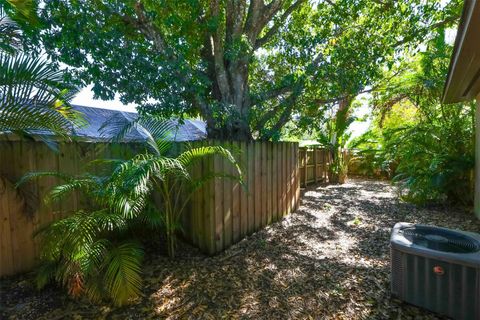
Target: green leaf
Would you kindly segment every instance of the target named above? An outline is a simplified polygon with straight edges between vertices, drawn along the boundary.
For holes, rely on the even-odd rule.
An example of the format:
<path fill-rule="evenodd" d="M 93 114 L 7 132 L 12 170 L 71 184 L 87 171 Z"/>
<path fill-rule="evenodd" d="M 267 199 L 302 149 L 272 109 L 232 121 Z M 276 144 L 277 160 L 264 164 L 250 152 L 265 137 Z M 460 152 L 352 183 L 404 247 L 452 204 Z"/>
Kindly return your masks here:
<path fill-rule="evenodd" d="M 108 255 L 104 262 L 103 267 L 105 271 L 104 283 L 115 305 L 121 306 L 129 302 L 130 300 L 139 296 L 141 292 L 142 279 L 141 278 L 141 266 L 143 255 L 143 248 L 139 243 L 131 241 L 119 244 L 110 250 Z"/>

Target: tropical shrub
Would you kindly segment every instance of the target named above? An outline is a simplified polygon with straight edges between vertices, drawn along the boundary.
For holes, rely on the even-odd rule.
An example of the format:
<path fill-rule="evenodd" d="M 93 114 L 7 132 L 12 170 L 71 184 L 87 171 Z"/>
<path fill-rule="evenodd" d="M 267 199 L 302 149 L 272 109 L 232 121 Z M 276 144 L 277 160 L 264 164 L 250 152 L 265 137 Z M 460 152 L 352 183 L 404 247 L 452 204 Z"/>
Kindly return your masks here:
<path fill-rule="evenodd" d="M 417 124 L 413 127 L 406 127 L 389 133 L 388 140 L 389 148 L 395 148 L 396 155 L 399 160 L 394 180 L 400 187 L 405 199 L 416 203 L 441 202 L 446 202 L 471 206 L 473 198 L 473 188 L 474 148 L 472 138 L 473 129 L 471 125 L 471 118 L 473 114 L 473 107 L 470 116 L 468 108 L 458 109 L 454 108 L 448 117 L 444 117 L 441 121 L 435 121 Z"/>
<path fill-rule="evenodd" d="M 148 136 L 148 142 L 145 150 L 126 160 L 116 159 L 97 160 L 92 164 L 103 167 L 105 174 L 99 175 L 88 173 L 77 176 L 70 176 L 55 172 L 31 173 L 25 176 L 20 183 L 29 179 L 45 176 L 54 176 L 63 179 L 64 183 L 52 188 L 46 202 L 62 200 L 78 189 L 88 199 L 92 199 L 93 205 L 88 208 L 83 208 L 68 217 L 53 223 L 39 233 L 42 240 L 42 267 L 38 270 L 37 283 L 40 288 L 52 280 L 65 287 L 73 297 L 85 295 L 94 301 L 104 298 L 109 298 L 117 305 L 123 305 L 140 294 L 141 286 L 141 267 L 145 244 L 158 237 L 160 230 L 166 235 L 169 256 L 173 258 L 175 251 L 176 235 L 180 230 L 180 219 L 192 194 L 207 181 L 216 177 L 227 177 L 240 179 L 241 172 L 238 164 L 229 150 L 217 145 L 210 145 L 195 147 L 187 145 L 184 150 L 177 155 L 172 153 L 172 143 L 166 139 L 169 125 L 153 120 L 132 122 L 127 129 L 123 130 L 123 135 L 135 128 Z M 208 156 L 221 156 L 228 160 L 239 172 L 239 177 L 231 177 L 218 172 L 209 172 L 197 179 L 190 174 L 189 168 Z"/>
<path fill-rule="evenodd" d="M 317 135 L 317 140 L 326 148 L 330 150 L 332 157 L 332 162 L 329 168 L 330 182 L 343 183 L 348 172 L 348 158 L 344 153 L 345 146 L 350 137 L 350 133 L 348 131 L 349 126 L 355 121 L 355 117 L 352 114 L 353 99 L 349 98 L 345 98 L 339 102 L 333 116 L 325 120 L 323 126 L 319 128 Z"/>
<path fill-rule="evenodd" d="M 382 132 L 375 128 L 372 128 L 360 136 L 353 139 L 348 143 L 348 149 L 351 154 L 350 165 L 355 173 L 363 176 L 375 178 L 393 178 L 396 166 L 396 162 L 394 159 L 390 158 L 388 152 L 383 148 L 384 142 Z"/>
<path fill-rule="evenodd" d="M 475 105 L 471 103 L 445 105 L 441 103 L 444 83 L 448 69 L 452 47 L 446 44 L 443 30 L 427 43 L 427 50 L 407 59 L 399 68 L 389 71 L 395 76 L 385 76 L 392 79 L 388 85 L 373 94 L 373 102 L 375 113 L 371 130 L 350 144 L 376 160 L 370 164 L 377 169 L 389 172 L 400 189 L 403 199 L 421 204 L 436 202 L 471 205 L 473 200 L 474 134 L 474 119 Z"/>

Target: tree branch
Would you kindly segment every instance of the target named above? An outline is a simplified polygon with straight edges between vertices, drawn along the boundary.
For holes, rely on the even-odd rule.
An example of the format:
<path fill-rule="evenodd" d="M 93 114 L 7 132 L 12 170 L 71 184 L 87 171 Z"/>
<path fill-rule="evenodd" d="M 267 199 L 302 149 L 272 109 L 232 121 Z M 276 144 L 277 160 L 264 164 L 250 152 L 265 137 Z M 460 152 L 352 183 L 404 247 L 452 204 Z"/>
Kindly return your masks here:
<path fill-rule="evenodd" d="M 285 0 L 275 0 L 271 1 L 268 5 L 265 5 L 263 0 L 252 0 L 250 4 L 246 21 L 244 31 L 252 45 L 255 45 L 258 36 L 263 29 L 273 17 L 281 8 Z"/>
<path fill-rule="evenodd" d="M 145 35 L 148 39 L 152 41 L 157 51 L 165 54 L 172 59 L 176 59 L 176 58 L 172 51 L 168 47 L 163 34 L 160 29 L 153 24 L 145 15 L 145 9 L 143 4 L 141 1 L 137 1 L 134 6 L 135 12 L 138 18 L 134 19 L 128 16 L 124 16 L 124 20 L 134 24 L 141 33 Z"/>
<path fill-rule="evenodd" d="M 254 43 L 254 34 L 255 26 L 258 22 L 259 16 L 262 11 L 263 11 L 265 4 L 264 6 L 263 0 L 251 0 L 250 3 L 246 20 L 244 27 L 244 32 L 247 36 L 251 43 Z"/>
<path fill-rule="evenodd" d="M 301 5 L 307 1 L 305 0 L 297 0 L 297 1 L 293 3 L 290 7 L 288 7 L 276 23 L 266 32 L 264 36 L 256 40 L 254 47 L 254 50 L 259 48 L 266 44 L 278 31 L 280 27 L 291 14 Z"/>
<path fill-rule="evenodd" d="M 280 131 L 290 119 L 295 103 L 297 100 L 300 94 L 300 92 L 293 92 L 289 97 L 284 100 L 285 109 L 283 111 L 278 120 L 269 131 L 268 135 L 264 138 L 270 139 L 271 138 L 273 133 L 276 132 Z"/>
<path fill-rule="evenodd" d="M 260 131 L 265 127 L 266 123 L 280 111 L 282 105 L 280 102 L 279 104 L 270 110 L 262 116 L 262 117 L 257 123 L 255 127 L 256 131 Z"/>
<path fill-rule="evenodd" d="M 442 27 L 451 23 L 455 22 L 460 19 L 460 16 L 451 16 L 442 21 L 433 24 L 421 29 L 420 32 L 428 32 L 429 30 L 433 30 Z M 412 40 L 413 37 L 407 37 L 403 39 L 394 44 L 395 48 L 400 46 Z"/>
<path fill-rule="evenodd" d="M 246 0 L 241 0 L 237 1 L 233 0 L 227 0 L 226 21 L 226 42 L 230 42 L 237 38 L 241 36 L 242 32 L 243 24 L 245 16 Z"/>
<path fill-rule="evenodd" d="M 272 99 L 277 97 L 280 95 L 293 91 L 293 86 L 291 85 L 285 85 L 287 86 L 278 87 L 266 92 L 259 95 L 254 99 L 253 104 L 254 105 L 259 102 L 259 101 Z"/>
<path fill-rule="evenodd" d="M 385 87 L 383 88 L 388 88 L 388 83 L 401 73 L 403 71 L 400 69 L 395 72 L 389 77 L 385 79 L 385 80 L 369 89 L 364 89 L 360 90 L 355 93 L 343 95 L 342 96 L 329 99 L 316 99 L 315 98 L 314 103 L 321 105 L 337 102 L 341 101 L 342 100 L 350 98 L 354 96 L 357 96 L 361 94 L 368 93 L 380 90 L 380 88 Z M 382 89 L 385 90 L 387 89 Z"/>
<path fill-rule="evenodd" d="M 292 93 L 282 101 L 274 108 L 267 112 L 256 125 L 256 130 L 260 131 L 265 128 L 266 123 L 274 117 L 283 108 L 284 108 L 278 120 L 263 138 L 267 139 L 271 138 L 273 132 L 280 130 L 289 120 L 295 104 L 303 89 L 303 85 L 298 84 L 291 89 Z"/>

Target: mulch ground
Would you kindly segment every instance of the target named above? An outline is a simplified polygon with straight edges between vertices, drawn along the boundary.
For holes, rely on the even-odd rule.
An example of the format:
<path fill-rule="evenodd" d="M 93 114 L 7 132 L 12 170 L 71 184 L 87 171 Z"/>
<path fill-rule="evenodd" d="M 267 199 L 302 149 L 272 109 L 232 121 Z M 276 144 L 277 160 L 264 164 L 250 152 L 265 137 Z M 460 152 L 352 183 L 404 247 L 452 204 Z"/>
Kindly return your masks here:
<path fill-rule="evenodd" d="M 181 245 L 179 257 L 172 261 L 162 256 L 151 255 L 146 262 L 144 273 L 145 286 L 142 299 L 127 307 L 115 308 L 108 305 L 93 305 L 88 302 L 70 300 L 61 289 L 53 287 L 37 292 L 31 281 L 32 275 L 24 275 L 0 280 L 0 319 L 189 319 L 251 318 L 256 319 L 440 319 L 436 315 L 390 298 L 389 240 L 390 230 L 397 221 L 429 224 L 480 232 L 480 224 L 471 213 L 451 208 L 421 208 L 399 201 L 393 188 L 387 182 L 351 180 L 347 184 L 309 187 L 303 193 L 301 207 L 293 214 L 242 241 L 222 254 L 208 258 L 187 245 Z"/>

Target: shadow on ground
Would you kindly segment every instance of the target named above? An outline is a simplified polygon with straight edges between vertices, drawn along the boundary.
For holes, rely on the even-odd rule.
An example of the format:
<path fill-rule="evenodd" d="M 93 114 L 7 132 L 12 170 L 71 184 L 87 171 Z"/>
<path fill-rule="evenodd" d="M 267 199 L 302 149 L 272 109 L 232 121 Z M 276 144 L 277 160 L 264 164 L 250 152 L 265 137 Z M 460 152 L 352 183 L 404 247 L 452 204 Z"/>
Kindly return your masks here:
<path fill-rule="evenodd" d="M 342 185 L 316 186 L 303 191 L 302 204 L 297 212 L 240 242 L 222 254 L 214 257 L 207 257 L 186 245 L 181 248 L 182 256 L 172 261 L 161 256 L 151 255 L 146 263 L 144 275 L 145 285 L 143 298 L 127 307 L 113 309 L 107 305 L 93 305 L 68 299 L 61 290 L 53 288 L 38 292 L 33 289 L 28 276 L 2 280 L 0 314 L 3 318 L 28 319 L 69 319 L 73 318 L 138 319 L 156 318 L 185 319 L 250 318 L 259 319 L 437 319 L 436 315 L 391 299 L 389 292 L 389 237 L 391 227 L 398 221 L 432 224 L 479 232 L 480 225 L 471 214 L 457 210 L 421 209 L 398 201 L 393 188 L 384 182 L 354 180 Z"/>

